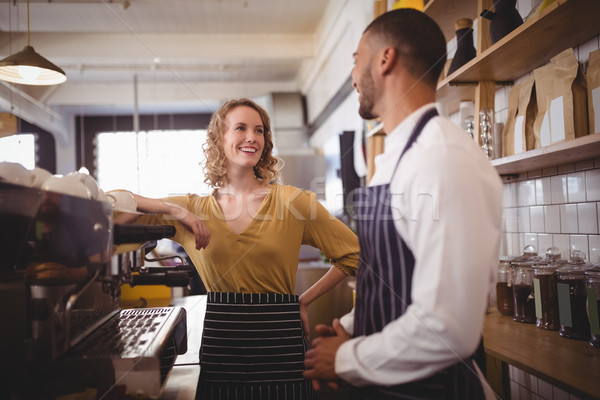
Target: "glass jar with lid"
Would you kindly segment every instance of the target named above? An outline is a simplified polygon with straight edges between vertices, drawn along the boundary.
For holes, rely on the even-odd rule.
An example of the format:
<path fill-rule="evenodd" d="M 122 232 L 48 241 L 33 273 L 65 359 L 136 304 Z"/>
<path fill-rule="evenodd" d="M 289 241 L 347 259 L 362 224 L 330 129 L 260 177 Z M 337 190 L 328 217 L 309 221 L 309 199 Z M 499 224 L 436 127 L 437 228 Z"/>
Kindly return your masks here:
<path fill-rule="evenodd" d="M 506 256 L 508 257 L 501 257 L 498 265 L 496 289 L 496 306 L 499 312 L 503 315 L 510 316 L 514 316 L 514 311 L 512 283 L 512 271 L 510 263 L 515 257 Z"/>
<path fill-rule="evenodd" d="M 558 303 L 556 270 L 561 266 L 565 265 L 567 261 L 561 258 L 560 250 L 556 247 L 550 247 L 546 252 L 546 259 L 542 262 L 533 265 L 533 279 L 535 303 L 536 322 L 536 326 L 543 329 L 552 330 L 559 330 L 559 312 Z"/>
<path fill-rule="evenodd" d="M 559 334 L 564 337 L 581 340 L 588 340 L 590 337 L 590 327 L 586 307 L 587 295 L 585 274 L 585 270 L 591 267 L 591 264 L 585 262 L 586 255 L 583 251 L 576 250 L 572 252 L 570 261 L 564 266 L 557 269 L 557 290 L 559 306 L 559 321 L 560 323 Z"/>
<path fill-rule="evenodd" d="M 513 301 L 514 310 L 513 319 L 518 322 L 531 323 L 536 323 L 535 302 L 533 280 L 533 265 L 543 260 L 537 254 L 535 246 L 529 245 L 524 248 L 524 254 L 511 262 L 512 273 Z"/>
<path fill-rule="evenodd" d="M 589 342 L 592 347 L 600 348 L 600 268 L 600 263 L 584 271 L 587 283 L 587 307 L 590 326 L 590 330 L 591 338 Z"/>

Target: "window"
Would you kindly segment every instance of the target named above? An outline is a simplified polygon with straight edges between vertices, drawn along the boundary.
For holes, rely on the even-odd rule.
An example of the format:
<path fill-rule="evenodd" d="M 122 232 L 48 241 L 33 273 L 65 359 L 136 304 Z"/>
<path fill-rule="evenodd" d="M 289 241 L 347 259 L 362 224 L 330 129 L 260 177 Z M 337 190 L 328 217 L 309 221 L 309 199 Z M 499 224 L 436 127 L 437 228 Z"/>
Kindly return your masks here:
<path fill-rule="evenodd" d="M 99 186 L 104 190 L 125 189 L 149 197 L 155 198 L 192 193 L 202 195 L 209 194 L 212 190 L 204 181 L 204 174 L 202 169 L 204 158 L 202 147 L 206 140 L 206 130 L 154 130 L 135 132 L 102 132 L 96 136 L 96 145 L 97 175 Z"/>
<path fill-rule="evenodd" d="M 19 134 L 1 138 L 0 139 L 0 162 L 16 162 L 31 170 L 36 167 L 35 156 L 36 152 L 35 145 L 35 138 L 34 134 Z"/>

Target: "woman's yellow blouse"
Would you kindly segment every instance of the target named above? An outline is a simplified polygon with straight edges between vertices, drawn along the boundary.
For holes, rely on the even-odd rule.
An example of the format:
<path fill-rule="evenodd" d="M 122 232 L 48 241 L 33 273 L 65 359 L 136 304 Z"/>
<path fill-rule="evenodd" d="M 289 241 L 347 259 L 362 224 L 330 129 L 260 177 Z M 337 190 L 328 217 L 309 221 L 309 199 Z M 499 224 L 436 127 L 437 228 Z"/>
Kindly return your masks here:
<path fill-rule="evenodd" d="M 223 213 L 214 196 L 203 196 L 193 195 L 170 197 L 163 200 L 182 206 L 204 219 L 211 233 L 210 243 L 206 249 L 196 250 L 194 236 L 177 221 L 166 215 L 147 215 L 139 217 L 136 223 L 172 225 L 176 226 L 176 234 L 172 239 L 182 245 L 196 267 L 203 282 L 209 291 L 219 292 L 266 293 L 294 293 L 300 246 L 306 244 L 320 249 L 334 264 L 348 275 L 355 275 L 358 263 L 359 249 L 357 236 L 340 221 L 329 213 L 318 201 L 314 193 L 285 185 L 273 184 L 254 218 L 241 234 L 235 234 L 226 223 Z"/>

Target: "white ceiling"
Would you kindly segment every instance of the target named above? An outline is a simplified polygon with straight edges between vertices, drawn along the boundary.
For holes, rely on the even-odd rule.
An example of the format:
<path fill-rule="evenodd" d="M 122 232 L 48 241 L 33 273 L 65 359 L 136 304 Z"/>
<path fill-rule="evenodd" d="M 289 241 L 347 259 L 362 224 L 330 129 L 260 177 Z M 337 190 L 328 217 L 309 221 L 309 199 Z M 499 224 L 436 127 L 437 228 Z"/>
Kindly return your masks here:
<path fill-rule="evenodd" d="M 54 87 L 32 87 L 17 85 L 13 94 L 22 92 L 54 110 L 78 109 L 84 112 L 131 112 L 136 101 L 141 111 L 157 112 L 170 110 L 197 111 L 214 108 L 223 98 L 244 96 L 255 97 L 274 92 L 300 90 L 299 70 L 303 64 L 315 56 L 316 31 L 330 0 L 30 0 L 30 42 L 37 52 L 65 70 L 68 78 L 67 83 Z M 0 5 L 0 59 L 21 50 L 27 43 L 27 0 L 1 0 Z"/>

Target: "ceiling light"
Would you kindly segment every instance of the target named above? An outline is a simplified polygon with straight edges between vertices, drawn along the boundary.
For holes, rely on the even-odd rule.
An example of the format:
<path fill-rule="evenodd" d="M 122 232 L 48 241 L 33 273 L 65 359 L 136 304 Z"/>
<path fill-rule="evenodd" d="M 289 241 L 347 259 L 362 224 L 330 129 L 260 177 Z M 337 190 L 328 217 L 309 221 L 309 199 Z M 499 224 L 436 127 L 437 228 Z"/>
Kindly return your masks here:
<path fill-rule="evenodd" d="M 53 85 L 65 82 L 67 79 L 65 72 L 60 68 L 36 52 L 30 45 L 29 6 L 29 0 L 27 0 L 27 44 L 23 50 L 0 60 L 0 79 L 14 83 L 30 85 Z"/>

